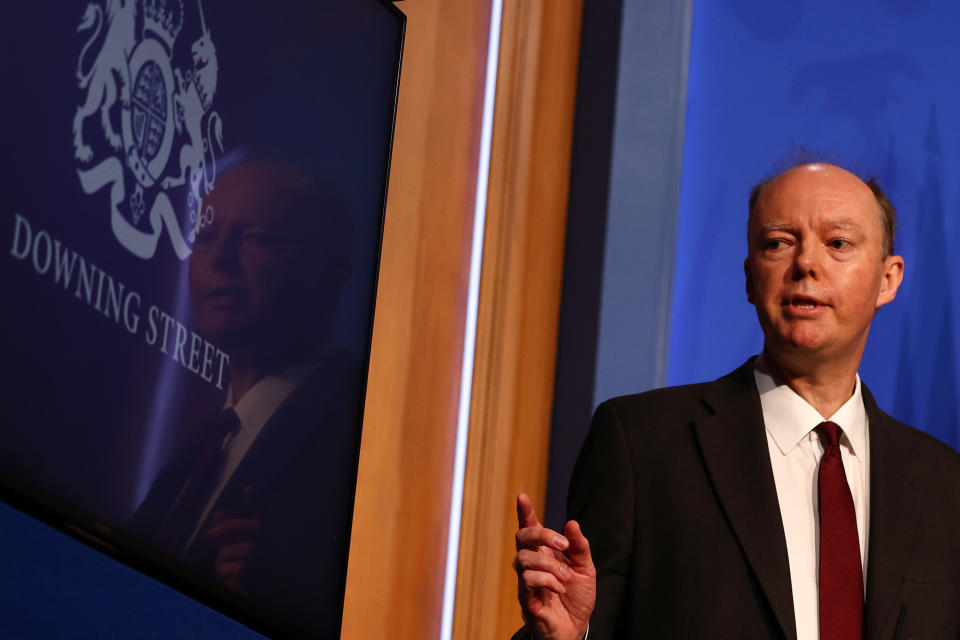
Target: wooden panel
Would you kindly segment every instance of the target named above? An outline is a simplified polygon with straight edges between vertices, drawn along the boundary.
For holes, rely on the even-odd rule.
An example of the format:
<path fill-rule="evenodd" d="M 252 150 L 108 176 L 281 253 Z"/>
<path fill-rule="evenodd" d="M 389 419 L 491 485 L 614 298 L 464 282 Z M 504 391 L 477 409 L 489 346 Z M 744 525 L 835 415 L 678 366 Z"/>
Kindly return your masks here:
<path fill-rule="evenodd" d="M 516 598 L 516 577 L 510 564 L 514 555 L 515 495 L 523 489 L 541 510 L 544 503 L 559 310 L 582 0 L 556 1 L 505 2 L 503 23 L 478 330 L 454 628 L 454 639 L 508 638 L 522 623 Z"/>
<path fill-rule="evenodd" d="M 418 0 L 398 5 L 408 16 L 387 209 L 347 582 L 342 638 L 435 639 L 439 634 L 464 323 L 489 23 L 489 0 Z"/>

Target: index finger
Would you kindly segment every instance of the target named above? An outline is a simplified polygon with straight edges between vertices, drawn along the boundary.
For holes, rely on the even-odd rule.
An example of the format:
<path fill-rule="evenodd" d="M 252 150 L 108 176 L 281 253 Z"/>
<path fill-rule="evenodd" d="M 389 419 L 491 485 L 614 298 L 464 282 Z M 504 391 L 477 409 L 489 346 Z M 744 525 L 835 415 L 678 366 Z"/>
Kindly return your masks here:
<path fill-rule="evenodd" d="M 518 531 L 515 537 L 518 550 L 525 548 L 535 550 L 539 547 L 544 546 L 561 552 L 565 550 L 569 547 L 569 541 L 562 535 L 557 532 L 547 528 L 540 526 L 523 528 Z"/>
<path fill-rule="evenodd" d="M 520 492 L 517 497 L 517 515 L 519 528 L 523 528 L 540 526 L 540 523 L 533 508 L 532 502 L 527 494 Z"/>
<path fill-rule="evenodd" d="M 258 534 L 262 525 L 258 518 L 226 518 L 210 527 L 206 534 L 209 539 L 214 540 L 228 536 L 248 536 Z"/>

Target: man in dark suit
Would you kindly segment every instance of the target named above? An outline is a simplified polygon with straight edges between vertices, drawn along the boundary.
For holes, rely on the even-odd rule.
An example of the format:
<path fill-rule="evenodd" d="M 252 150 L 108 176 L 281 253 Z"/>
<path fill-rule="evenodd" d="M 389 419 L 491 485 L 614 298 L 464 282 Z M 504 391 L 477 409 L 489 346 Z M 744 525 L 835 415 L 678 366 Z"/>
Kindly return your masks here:
<path fill-rule="evenodd" d="M 755 187 L 750 200 L 746 289 L 765 336 L 763 355 L 717 381 L 616 398 L 599 406 L 575 469 L 568 503 L 570 520 L 563 535 L 540 526 L 527 495 L 518 496 L 517 570 L 520 602 L 527 625 L 517 636 L 562 639 L 630 637 L 673 638 L 903 638 L 960 637 L 960 455 L 934 439 L 883 414 L 856 374 L 875 310 L 894 299 L 903 274 L 903 259 L 893 254 L 895 212 L 880 189 L 833 165 L 801 165 Z"/>
<path fill-rule="evenodd" d="M 199 332 L 229 353 L 229 387 L 221 411 L 191 435 L 157 477 L 131 522 L 129 530 L 201 576 L 248 600 L 243 606 L 261 606 L 294 630 L 334 637 L 339 628 L 354 486 L 359 424 L 358 368 L 352 356 L 332 342 L 339 297 L 350 271 L 351 224 L 337 188 L 293 166 L 252 162 L 236 167 L 220 178 L 213 194 L 205 202 L 189 268 L 190 293 Z"/>

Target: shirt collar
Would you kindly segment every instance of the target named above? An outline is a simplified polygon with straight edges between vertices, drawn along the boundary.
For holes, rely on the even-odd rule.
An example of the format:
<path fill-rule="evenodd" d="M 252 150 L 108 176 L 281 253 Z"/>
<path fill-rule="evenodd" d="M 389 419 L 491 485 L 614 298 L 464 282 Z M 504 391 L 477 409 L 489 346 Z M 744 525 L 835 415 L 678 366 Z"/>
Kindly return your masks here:
<path fill-rule="evenodd" d="M 843 431 L 843 437 L 841 442 L 845 442 L 855 456 L 861 459 L 866 452 L 866 438 L 867 418 L 863 402 L 859 375 L 856 376 L 854 393 L 832 416 L 825 418 L 786 384 L 778 384 L 771 375 L 759 368 L 760 358 L 754 368 L 754 375 L 761 402 L 763 416 L 766 429 L 784 456 L 816 427 L 825 420 L 830 420 L 840 426 Z"/>
<path fill-rule="evenodd" d="M 232 382 L 229 388 L 223 409 L 233 408 L 237 414 L 241 425 L 241 432 L 249 432 L 255 436 L 280 405 L 297 387 L 300 383 L 319 366 L 315 363 L 311 363 L 288 368 L 278 375 L 268 375 L 260 380 L 243 395 L 239 402 L 235 402 Z"/>

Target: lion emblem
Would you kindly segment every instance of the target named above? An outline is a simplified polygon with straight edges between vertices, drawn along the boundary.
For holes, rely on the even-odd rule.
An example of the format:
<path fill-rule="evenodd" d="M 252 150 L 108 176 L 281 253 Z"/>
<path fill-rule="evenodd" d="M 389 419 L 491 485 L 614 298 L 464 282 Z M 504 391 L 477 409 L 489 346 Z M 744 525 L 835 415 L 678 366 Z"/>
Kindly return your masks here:
<path fill-rule="evenodd" d="M 86 99 L 76 112 L 73 123 L 75 157 L 85 164 L 93 158 L 93 150 L 83 142 L 83 120 L 100 110 L 101 122 L 106 139 L 114 150 L 120 150 L 122 143 L 120 135 L 114 130 L 109 113 L 117 99 L 119 90 L 123 105 L 129 104 L 129 71 L 127 61 L 137 41 L 135 28 L 136 22 L 136 0 L 107 0 L 106 7 L 107 29 L 103 44 L 89 70 L 84 73 L 82 66 L 86 54 L 104 28 L 104 11 L 100 6 L 93 4 L 88 5 L 78 30 L 79 33 L 93 27 L 94 31 L 81 51 L 76 73 L 80 88 L 87 90 Z"/>

